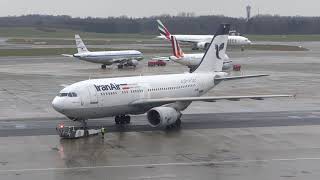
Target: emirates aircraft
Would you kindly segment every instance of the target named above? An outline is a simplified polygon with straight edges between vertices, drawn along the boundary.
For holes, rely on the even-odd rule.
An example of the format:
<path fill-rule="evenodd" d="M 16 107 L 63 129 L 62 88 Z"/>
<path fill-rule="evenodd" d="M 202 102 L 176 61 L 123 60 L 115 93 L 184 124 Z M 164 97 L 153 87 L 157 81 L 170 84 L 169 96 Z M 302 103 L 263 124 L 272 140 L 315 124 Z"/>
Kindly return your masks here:
<path fill-rule="evenodd" d="M 214 35 L 172 35 L 180 42 L 184 42 L 193 44 L 193 50 L 202 49 L 207 49 Z M 231 35 L 233 36 L 229 36 L 227 41 L 228 45 L 233 45 L 242 46 L 251 44 L 251 42 L 248 38 L 238 35 Z M 163 24 L 160 20 L 157 20 L 158 25 L 158 29 L 161 35 L 156 37 L 160 39 L 165 39 L 170 40 L 171 34 L 169 31 Z"/>
<path fill-rule="evenodd" d="M 175 37 L 176 36 L 171 36 L 171 40 L 173 52 L 173 56 L 170 56 L 169 59 L 175 62 L 189 67 L 190 71 L 194 71 L 192 70 L 197 67 L 201 61 L 204 55 L 204 53 L 200 53 L 186 54 L 182 51 L 178 42 Z M 232 64 L 232 62 L 227 55 L 226 53 L 225 56 L 223 58 L 223 65 L 222 70 L 225 71 L 231 68 Z"/>
<path fill-rule="evenodd" d="M 111 51 L 100 51 L 90 52 L 86 47 L 79 35 L 76 34 L 75 37 L 76 44 L 78 52 L 78 53 L 72 55 L 68 54 L 62 54 L 63 56 L 70 57 L 74 57 L 89 62 L 102 64 L 100 68 L 105 69 L 107 65 L 117 64 L 117 65 L 119 69 L 124 67 L 125 66 L 130 66 L 135 67 L 139 64 L 138 60 L 139 61 L 143 59 L 143 54 L 140 52 L 136 50 Z"/>
<path fill-rule="evenodd" d="M 130 123 L 130 115 L 145 114 L 150 126 L 155 127 L 180 127 L 182 112 L 194 101 L 205 101 L 213 102 L 221 100 L 229 100 L 252 99 L 260 100 L 264 98 L 283 97 L 289 97 L 292 95 L 263 95 L 233 96 L 206 96 L 200 97 L 223 81 L 230 80 L 265 76 L 265 74 L 228 77 L 226 72 L 222 72 L 223 60 L 225 53 L 230 25 L 228 24 L 222 24 L 217 31 L 210 45 L 198 66 L 190 73 L 163 75 L 140 76 L 97 79 L 91 79 L 75 83 L 61 90 L 52 102 L 53 108 L 70 119 L 76 121 L 81 121 L 85 127 L 87 119 L 110 117 L 115 117 L 115 124 L 121 124 Z"/>

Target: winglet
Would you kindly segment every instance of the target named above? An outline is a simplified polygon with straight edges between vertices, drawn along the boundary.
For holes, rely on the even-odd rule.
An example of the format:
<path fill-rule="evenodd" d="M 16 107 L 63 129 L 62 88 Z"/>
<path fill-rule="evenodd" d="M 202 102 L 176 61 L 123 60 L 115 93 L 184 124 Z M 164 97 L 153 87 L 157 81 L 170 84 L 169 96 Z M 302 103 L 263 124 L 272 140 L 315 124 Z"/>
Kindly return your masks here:
<path fill-rule="evenodd" d="M 158 19 L 157 21 L 158 25 L 158 29 L 160 33 L 161 36 L 165 36 L 168 40 L 172 40 L 170 38 L 171 35 L 167 28 L 164 26 L 162 22 Z"/>

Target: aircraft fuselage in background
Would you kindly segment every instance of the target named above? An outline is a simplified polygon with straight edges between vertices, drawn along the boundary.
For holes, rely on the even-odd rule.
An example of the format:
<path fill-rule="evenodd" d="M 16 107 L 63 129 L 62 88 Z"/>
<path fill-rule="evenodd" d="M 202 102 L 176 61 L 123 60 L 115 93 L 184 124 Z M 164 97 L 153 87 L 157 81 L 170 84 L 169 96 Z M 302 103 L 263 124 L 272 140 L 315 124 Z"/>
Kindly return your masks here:
<path fill-rule="evenodd" d="M 74 54 L 73 57 L 90 62 L 103 64 L 108 65 L 112 65 L 116 61 L 120 59 L 132 59 L 139 60 L 143 59 L 143 55 L 141 52 L 134 50 L 127 50 L 123 51 L 106 51 L 86 52 L 82 52 Z"/>

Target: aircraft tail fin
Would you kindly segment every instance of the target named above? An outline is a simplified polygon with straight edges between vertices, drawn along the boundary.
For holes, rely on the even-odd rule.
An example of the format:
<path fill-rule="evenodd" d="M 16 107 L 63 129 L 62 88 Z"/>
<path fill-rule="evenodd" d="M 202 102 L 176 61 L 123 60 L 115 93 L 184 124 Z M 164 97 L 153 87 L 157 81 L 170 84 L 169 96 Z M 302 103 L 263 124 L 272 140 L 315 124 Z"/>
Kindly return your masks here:
<path fill-rule="evenodd" d="M 157 20 L 158 25 L 158 29 L 161 36 L 165 36 L 168 40 L 172 40 L 170 38 L 171 35 L 167 28 L 166 28 L 160 20 Z"/>
<path fill-rule="evenodd" d="M 230 24 L 221 24 L 218 29 L 213 38 L 202 59 L 199 64 L 192 72 L 211 72 L 213 71 L 218 72 L 222 71 L 226 48 L 227 48 L 227 44 L 228 36 L 230 28 Z"/>
<path fill-rule="evenodd" d="M 82 40 L 78 34 L 76 34 L 75 37 L 76 45 L 78 52 L 78 53 L 89 52 Z"/>
<path fill-rule="evenodd" d="M 171 40 L 173 51 L 173 55 L 178 58 L 180 58 L 184 56 L 184 53 L 180 47 L 179 43 L 178 42 L 175 37 L 171 35 Z"/>

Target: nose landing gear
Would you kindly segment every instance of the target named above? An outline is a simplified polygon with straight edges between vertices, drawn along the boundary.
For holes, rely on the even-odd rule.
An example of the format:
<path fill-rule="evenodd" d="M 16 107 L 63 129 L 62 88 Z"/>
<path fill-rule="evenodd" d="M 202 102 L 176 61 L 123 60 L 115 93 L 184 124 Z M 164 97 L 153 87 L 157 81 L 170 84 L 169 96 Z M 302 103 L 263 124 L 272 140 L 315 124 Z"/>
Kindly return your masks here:
<path fill-rule="evenodd" d="M 131 120 L 131 117 L 128 115 L 118 115 L 120 116 L 115 116 L 115 122 L 117 125 L 120 124 L 129 124 Z"/>
<path fill-rule="evenodd" d="M 104 63 L 102 66 L 101 64 L 101 69 L 106 69 L 106 65 Z"/>

